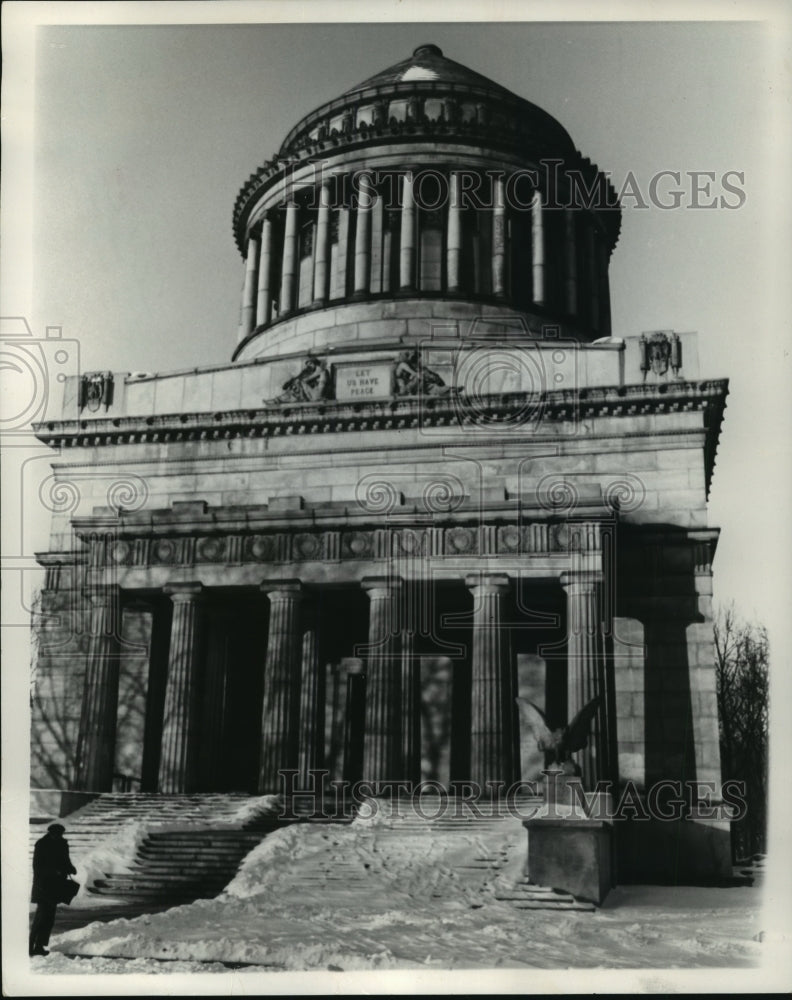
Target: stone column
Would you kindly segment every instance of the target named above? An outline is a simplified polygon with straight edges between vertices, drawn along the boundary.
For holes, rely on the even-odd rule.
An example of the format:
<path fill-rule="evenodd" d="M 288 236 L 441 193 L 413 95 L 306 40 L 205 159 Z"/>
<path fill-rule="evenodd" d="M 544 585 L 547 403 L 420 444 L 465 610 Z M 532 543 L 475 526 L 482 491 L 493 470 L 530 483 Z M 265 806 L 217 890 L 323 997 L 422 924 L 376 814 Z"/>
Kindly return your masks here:
<path fill-rule="evenodd" d="M 693 575 L 697 618 L 686 626 L 685 633 L 692 707 L 692 737 L 695 748 L 696 780 L 714 782 L 716 795 L 720 795 L 721 771 L 712 601 L 713 589 L 712 563 L 717 542 L 717 528 L 689 533 L 693 542 Z"/>
<path fill-rule="evenodd" d="M 282 266 L 279 312 L 283 316 L 294 308 L 297 261 L 298 207 L 297 202 L 291 201 L 287 203 Z"/>
<path fill-rule="evenodd" d="M 111 790 L 114 768 L 119 679 L 119 657 L 118 628 L 120 621 L 120 595 L 116 586 L 91 591 L 88 595 L 90 606 L 90 626 L 88 650 L 79 732 L 75 779 L 75 789 L 102 792 Z"/>
<path fill-rule="evenodd" d="M 358 199 L 356 222 L 353 295 L 359 298 L 367 297 L 369 291 L 370 266 L 371 252 L 371 212 L 373 203 L 374 193 L 370 179 L 366 174 L 360 176 L 360 189 Z"/>
<path fill-rule="evenodd" d="M 279 792 L 281 788 L 279 772 L 287 768 L 294 768 L 297 762 L 297 729 L 299 718 L 299 688 L 302 648 L 299 614 L 302 589 L 300 580 L 267 581 L 261 589 L 268 593 L 270 609 L 265 668 L 262 725 L 262 751 L 258 792 L 262 794 Z"/>
<path fill-rule="evenodd" d="M 315 253 L 313 299 L 316 306 L 322 305 L 326 302 L 328 294 L 329 235 L 330 203 L 330 179 L 324 179 L 321 184 L 317 223 Z"/>
<path fill-rule="evenodd" d="M 460 177 L 458 172 L 450 172 L 450 185 L 448 215 L 446 266 L 447 276 L 447 292 L 458 295 L 461 291 L 461 264 L 462 242 L 461 219 Z"/>
<path fill-rule="evenodd" d="M 509 587 L 509 577 L 501 574 L 470 575 L 465 581 L 474 599 L 472 643 L 471 742 L 470 778 L 484 790 L 487 781 L 510 782 L 513 770 L 512 753 L 512 734 L 510 730 L 511 711 L 507 701 L 512 695 L 512 660 L 511 637 L 504 623 L 504 606 Z"/>
<path fill-rule="evenodd" d="M 411 172 L 406 172 L 403 179 L 400 236 L 400 291 L 414 291 L 415 251 L 415 219 L 416 209 L 413 191 L 413 178 Z"/>
<path fill-rule="evenodd" d="M 506 230 L 507 222 L 505 209 L 504 182 L 502 176 L 497 176 L 493 182 L 492 251 L 492 289 L 495 296 L 504 297 L 506 293 L 506 251 L 507 237 Z"/>
<path fill-rule="evenodd" d="M 567 314 L 576 315 L 578 310 L 577 242 L 576 237 L 576 210 L 567 206 L 564 210 L 565 277 L 565 300 Z"/>
<path fill-rule="evenodd" d="M 269 323 L 271 318 L 271 303 L 272 295 L 270 286 L 272 263 L 272 221 L 266 214 L 262 222 L 261 244 L 257 292 L 256 325 L 260 326 Z"/>
<path fill-rule="evenodd" d="M 399 601 L 402 583 L 399 578 L 383 577 L 379 578 L 364 578 L 362 585 L 369 597 L 370 606 L 366 684 L 365 729 L 363 763 L 363 779 L 372 782 L 394 780 L 402 777 L 400 730 L 401 713 L 400 698 L 400 675 L 401 671 L 400 644 Z"/>
<path fill-rule="evenodd" d="M 164 590 L 173 603 L 173 612 L 168 660 L 158 791 L 166 793 L 182 793 L 194 791 L 197 774 L 200 707 L 201 703 L 202 625 L 199 605 L 202 597 L 202 585 L 197 583 L 167 585 Z"/>
<path fill-rule="evenodd" d="M 537 190 L 533 196 L 531 208 L 532 236 L 532 278 L 533 300 L 535 304 L 544 304 L 545 298 L 545 254 L 542 197 L 541 192 Z"/>
<path fill-rule="evenodd" d="M 300 772 L 299 785 L 304 788 L 312 787 L 308 771 L 321 768 L 324 763 L 324 748 L 325 726 L 324 712 L 325 678 L 324 669 L 320 669 L 317 628 L 315 608 L 303 608 L 303 618 L 300 703 L 298 767 Z"/>
<path fill-rule="evenodd" d="M 420 705 L 420 658 L 415 655 L 414 646 L 414 632 L 404 629 L 401 634 L 401 722 L 402 772 L 401 776 L 416 785 L 421 779 L 421 728 Z"/>
<path fill-rule="evenodd" d="M 567 722 L 569 723 L 582 708 L 601 693 L 604 701 L 604 673 L 603 650 L 597 589 L 601 581 L 601 573 L 591 570 L 563 572 L 560 582 L 567 595 Z M 584 786 L 588 789 L 593 788 L 599 778 L 608 778 L 601 755 L 603 727 L 601 721 L 604 717 L 605 706 L 601 705 L 599 712 L 590 725 L 587 747 L 575 756 L 582 769 Z"/>
<path fill-rule="evenodd" d="M 242 340 L 251 334 L 254 326 L 256 303 L 256 278 L 258 265 L 259 243 L 258 237 L 250 235 L 248 242 L 245 277 L 243 291 L 242 322 Z"/>

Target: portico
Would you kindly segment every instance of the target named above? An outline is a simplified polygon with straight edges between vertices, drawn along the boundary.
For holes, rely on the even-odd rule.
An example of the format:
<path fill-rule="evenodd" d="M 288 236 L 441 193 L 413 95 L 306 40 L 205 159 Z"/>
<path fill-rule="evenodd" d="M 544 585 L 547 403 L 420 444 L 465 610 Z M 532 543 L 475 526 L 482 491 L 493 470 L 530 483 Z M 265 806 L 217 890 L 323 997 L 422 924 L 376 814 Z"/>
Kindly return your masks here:
<path fill-rule="evenodd" d="M 75 521 L 75 530 L 91 544 L 92 607 L 146 610 L 151 634 L 169 621 L 167 651 L 152 645 L 147 674 L 164 673 L 164 706 L 159 734 L 146 737 L 160 740 L 156 789 L 168 792 L 207 790 L 212 778 L 201 761 L 204 742 L 227 725 L 222 696 L 229 671 L 243 669 L 225 647 L 237 618 L 217 619 L 217 608 L 241 606 L 258 617 L 265 640 L 245 654 L 246 674 L 259 673 L 258 792 L 280 791 L 280 771 L 298 768 L 303 776 L 326 763 L 333 720 L 328 718 L 328 665 L 353 660 L 363 711 L 338 712 L 345 735 L 339 777 L 343 777 L 356 739 L 362 740 L 361 778 L 371 782 L 415 780 L 420 776 L 420 666 L 422 657 L 448 657 L 458 689 L 446 698 L 448 754 L 455 754 L 453 779 L 510 784 L 521 777 L 516 727 L 517 650 L 547 648 L 548 682 L 557 693 L 566 690 L 570 711 L 577 711 L 600 682 L 603 623 L 592 603 L 588 576 L 573 568 L 584 553 L 569 550 L 565 522 L 554 517 L 533 498 L 535 522 L 526 521 L 528 497 L 500 503 L 500 524 L 470 525 L 464 501 L 445 527 L 429 527 L 406 516 L 398 528 L 375 527 L 368 512 L 306 506 L 296 497 L 292 505 L 324 523 L 323 530 L 298 531 L 288 524 L 289 512 L 256 508 L 221 512 L 199 502 L 109 519 L 106 511 Z M 123 629 L 107 630 L 90 646 L 80 755 L 83 760 L 105 760 L 118 709 L 102 670 L 119 660 Z M 585 558 L 601 567 L 601 533 L 613 531 L 613 515 L 600 503 L 588 503 L 591 520 L 577 522 L 588 545 Z M 112 766 L 79 771 L 82 790 L 101 791 L 112 787 Z M 536 604 L 532 596 L 544 588 L 554 592 L 558 612 L 538 622 L 523 610 Z M 602 758 L 593 754 L 586 777 L 593 781 L 607 769 Z M 583 623 L 565 649 L 563 621 Z M 344 624 L 335 619 L 339 604 L 350 609 Z M 96 689 L 106 693 L 101 703 L 93 696 Z M 207 712 L 209 694 L 215 710 Z"/>

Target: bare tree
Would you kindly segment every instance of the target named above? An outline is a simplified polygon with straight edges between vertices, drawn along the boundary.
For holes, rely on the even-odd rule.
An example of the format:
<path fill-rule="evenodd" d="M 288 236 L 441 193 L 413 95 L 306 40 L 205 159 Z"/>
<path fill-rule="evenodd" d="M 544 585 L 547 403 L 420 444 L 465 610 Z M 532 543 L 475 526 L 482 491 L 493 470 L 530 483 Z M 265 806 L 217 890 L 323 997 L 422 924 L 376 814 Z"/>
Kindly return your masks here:
<path fill-rule="evenodd" d="M 747 806 L 746 818 L 732 824 L 732 847 L 735 860 L 748 858 L 765 850 L 767 816 L 769 645 L 766 628 L 758 623 L 749 623 L 738 618 L 734 605 L 718 610 L 714 626 L 716 676 L 723 778 L 745 782 Z"/>

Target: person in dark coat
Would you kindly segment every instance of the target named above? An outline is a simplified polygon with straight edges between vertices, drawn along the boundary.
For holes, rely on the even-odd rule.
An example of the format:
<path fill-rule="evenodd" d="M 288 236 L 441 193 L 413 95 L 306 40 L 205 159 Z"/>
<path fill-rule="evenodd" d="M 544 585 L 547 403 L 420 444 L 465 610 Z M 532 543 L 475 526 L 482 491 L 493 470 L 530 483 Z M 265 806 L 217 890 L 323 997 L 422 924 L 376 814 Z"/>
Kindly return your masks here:
<path fill-rule="evenodd" d="M 37 905 L 30 933 L 29 955 L 48 955 L 46 948 L 54 924 L 57 904 L 61 901 L 63 886 L 69 875 L 77 873 L 70 859 L 68 844 L 63 836 L 65 829 L 61 824 L 55 823 L 49 826 L 47 834 L 40 838 L 35 844 L 33 861 L 33 883 L 31 901 Z"/>

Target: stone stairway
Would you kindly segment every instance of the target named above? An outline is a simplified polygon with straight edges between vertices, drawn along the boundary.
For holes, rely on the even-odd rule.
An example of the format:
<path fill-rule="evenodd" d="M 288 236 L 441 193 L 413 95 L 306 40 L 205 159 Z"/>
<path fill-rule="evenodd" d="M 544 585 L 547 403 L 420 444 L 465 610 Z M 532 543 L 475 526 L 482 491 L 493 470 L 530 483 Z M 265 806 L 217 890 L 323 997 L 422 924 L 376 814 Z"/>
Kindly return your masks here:
<path fill-rule="evenodd" d="M 598 908 L 594 903 L 578 899 L 570 894 L 559 890 L 533 884 L 527 876 L 509 886 L 497 889 L 494 894 L 497 901 L 508 902 L 513 908 L 523 910 L 543 910 L 593 912 Z"/>
<path fill-rule="evenodd" d="M 117 870 L 107 871 L 84 888 L 91 894 L 107 898 L 107 903 L 159 907 L 217 895 L 234 875 L 243 857 L 280 823 L 270 799 L 252 797 L 243 793 L 179 795 L 135 793 L 107 793 L 99 796 L 62 820 L 72 859 L 78 865 L 110 847 L 123 855 L 112 842 L 134 824 L 140 838 L 136 848 L 130 847 L 128 861 L 114 865 Z M 36 840 L 46 832 L 46 823 L 35 823 L 30 825 L 30 847 L 31 855 Z"/>
<path fill-rule="evenodd" d="M 240 862 L 269 832 L 259 820 L 256 831 L 243 829 L 166 831 L 148 834 L 138 848 L 133 864 L 125 872 L 109 873 L 87 888 L 90 893 L 123 901 L 156 904 L 168 901 L 172 906 L 202 898 L 212 898 L 220 893 L 237 872 Z M 269 825 L 270 832 L 280 824 L 274 818 Z"/>
<path fill-rule="evenodd" d="M 374 827 L 374 851 L 382 858 L 383 868 L 397 870 L 412 852 L 428 849 L 432 842 L 441 838 L 449 844 L 449 861 L 439 863 L 438 867 L 448 879 L 445 884 L 459 886 L 475 909 L 490 901 L 501 902 L 519 910 L 532 910 L 594 912 L 597 908 L 593 903 L 577 899 L 569 893 L 532 883 L 519 861 L 515 869 L 515 851 L 518 858 L 524 858 L 525 842 L 520 816 L 530 815 L 530 806 L 539 806 L 541 799 L 526 798 L 517 802 L 512 812 L 501 804 L 469 804 L 451 801 L 441 810 L 438 805 L 423 803 L 416 809 L 408 802 L 378 805 L 379 818 Z M 437 898 L 443 896 L 443 891 L 432 891 L 431 895 Z M 365 874 L 358 871 L 354 878 L 363 879 Z"/>
<path fill-rule="evenodd" d="M 150 793 L 104 793 L 69 815 L 58 820 L 66 829 L 65 835 L 73 858 L 78 859 L 117 835 L 132 822 L 139 823 L 146 827 L 204 827 L 239 823 L 240 811 L 250 804 L 251 817 L 244 822 L 249 827 L 259 815 L 266 818 L 268 811 L 264 804 L 257 811 L 254 799 L 244 793 L 215 793 L 188 795 L 170 795 Z M 30 823 L 30 848 L 31 856 L 35 841 L 46 833 L 47 823 Z"/>

